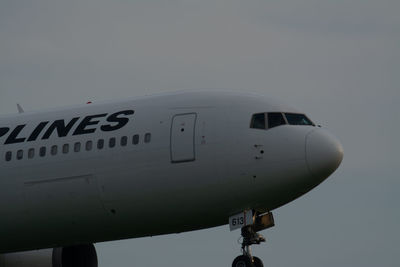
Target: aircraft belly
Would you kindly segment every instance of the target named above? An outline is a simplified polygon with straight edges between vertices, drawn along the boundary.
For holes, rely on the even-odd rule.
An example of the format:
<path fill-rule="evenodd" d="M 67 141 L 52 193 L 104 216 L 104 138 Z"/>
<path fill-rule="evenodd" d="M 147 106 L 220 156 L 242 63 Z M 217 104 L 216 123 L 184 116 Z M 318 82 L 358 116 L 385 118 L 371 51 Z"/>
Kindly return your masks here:
<path fill-rule="evenodd" d="M 92 167 L 100 164 L 95 160 L 86 160 L 87 171 L 79 174 L 74 172 L 71 164 L 60 171 L 68 176 L 56 176 L 58 165 L 44 172 L 42 167 L 31 171 L 30 177 L 35 177 L 34 172 L 40 179 L 25 180 L 26 174 L 14 175 L 21 192 L 19 205 L 12 207 L 19 209 L 18 215 L 12 213 L 8 224 L 0 223 L 1 229 L 0 252 L 16 251 L 48 247 L 55 247 L 69 244 L 86 243 L 187 231 L 224 224 L 229 211 L 226 206 L 220 205 L 222 188 L 220 177 L 216 177 L 211 158 L 171 165 L 170 161 L 150 163 L 147 158 L 141 160 L 133 156 L 125 160 L 132 160 L 133 164 L 128 165 L 122 160 L 117 158 L 109 163 L 114 166 L 112 170 Z M 169 153 L 168 149 L 157 151 L 162 154 Z"/>

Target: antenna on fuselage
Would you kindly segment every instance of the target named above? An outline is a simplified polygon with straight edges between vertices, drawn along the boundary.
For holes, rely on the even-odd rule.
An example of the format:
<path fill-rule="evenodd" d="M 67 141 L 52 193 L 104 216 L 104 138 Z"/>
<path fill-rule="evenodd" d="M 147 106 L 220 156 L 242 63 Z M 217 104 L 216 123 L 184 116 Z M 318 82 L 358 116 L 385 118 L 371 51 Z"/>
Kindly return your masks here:
<path fill-rule="evenodd" d="M 24 109 L 22 108 L 20 104 L 17 103 L 17 108 L 19 113 L 24 113 Z"/>

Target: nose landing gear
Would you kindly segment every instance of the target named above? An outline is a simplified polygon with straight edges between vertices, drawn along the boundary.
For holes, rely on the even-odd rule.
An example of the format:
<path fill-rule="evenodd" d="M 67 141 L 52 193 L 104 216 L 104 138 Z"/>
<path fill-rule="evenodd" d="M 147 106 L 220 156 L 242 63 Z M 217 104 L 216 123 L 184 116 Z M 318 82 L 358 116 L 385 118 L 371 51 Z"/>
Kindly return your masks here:
<path fill-rule="evenodd" d="M 257 245 L 261 243 L 267 241 L 262 235 L 257 232 L 270 227 L 274 226 L 274 222 L 273 218 L 272 213 L 268 213 L 260 216 L 254 216 L 254 223 L 250 225 L 245 226 L 241 228 L 241 234 L 243 239 L 242 242 L 242 250 L 243 254 L 235 258 L 232 264 L 232 267 L 264 267 L 263 262 L 258 257 L 252 256 L 251 251 L 251 245 Z"/>
<path fill-rule="evenodd" d="M 242 244 L 242 249 L 243 255 L 236 257 L 232 264 L 232 267 L 263 267 L 263 264 L 261 260 L 257 257 L 252 256 L 251 251 L 251 245 L 258 244 L 259 244 L 266 241 L 266 239 L 260 234 L 254 231 L 253 227 L 251 226 L 246 226 L 241 229 L 241 234 L 243 239 Z"/>

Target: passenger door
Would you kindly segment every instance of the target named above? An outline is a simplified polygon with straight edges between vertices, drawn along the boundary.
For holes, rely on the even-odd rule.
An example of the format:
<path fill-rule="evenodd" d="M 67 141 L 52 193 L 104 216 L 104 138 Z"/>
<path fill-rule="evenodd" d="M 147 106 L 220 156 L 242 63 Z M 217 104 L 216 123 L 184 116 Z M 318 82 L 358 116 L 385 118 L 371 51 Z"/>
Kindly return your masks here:
<path fill-rule="evenodd" d="M 193 161 L 195 160 L 195 148 L 194 144 L 195 136 L 195 129 L 197 114 L 195 113 L 189 113 L 185 114 L 179 114 L 174 116 L 172 120 L 171 133 L 171 139 L 170 143 L 171 149 L 171 162 L 174 163 Z"/>

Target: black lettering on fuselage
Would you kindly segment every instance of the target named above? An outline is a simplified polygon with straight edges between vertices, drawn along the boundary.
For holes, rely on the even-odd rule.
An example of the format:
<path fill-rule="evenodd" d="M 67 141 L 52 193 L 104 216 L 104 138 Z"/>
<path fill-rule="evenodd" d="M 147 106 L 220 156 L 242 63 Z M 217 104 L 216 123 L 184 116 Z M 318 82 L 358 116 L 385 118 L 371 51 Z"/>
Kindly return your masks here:
<path fill-rule="evenodd" d="M 11 144 L 24 142 L 26 138 L 18 138 L 18 136 L 22 130 L 26 125 L 27 124 L 22 124 L 24 125 L 18 125 L 10 134 L 5 142 L 5 144 Z"/>
<path fill-rule="evenodd" d="M 0 128 L 0 137 L 4 136 L 10 129 L 9 127 L 4 127 Z"/>
<path fill-rule="evenodd" d="M 55 130 L 57 130 L 58 136 L 59 137 L 63 137 L 67 136 L 73 126 L 79 119 L 79 117 L 74 117 L 66 126 L 64 120 L 57 120 L 52 123 L 47 130 L 43 136 L 42 139 L 48 139 Z"/>
<path fill-rule="evenodd" d="M 127 116 L 134 114 L 135 110 L 126 110 L 122 111 L 116 112 L 106 118 L 107 123 L 101 126 L 97 126 L 100 122 L 99 118 L 107 117 L 107 113 L 98 114 L 86 116 L 83 119 L 75 129 L 72 135 L 80 135 L 93 133 L 100 127 L 101 130 L 106 132 L 110 131 L 114 131 L 122 128 L 129 122 L 129 118 Z M 27 124 L 22 124 L 15 127 L 10 133 L 10 127 L 0 127 L 0 137 L 6 136 L 9 132 L 9 134 L 4 144 L 10 144 L 21 143 L 25 141 L 31 142 L 37 140 L 46 127 L 51 122 L 47 121 L 43 121 L 38 124 L 30 134 L 29 137 L 21 137 L 20 134 Z M 58 137 L 66 137 L 80 118 L 81 117 L 74 117 L 66 124 L 65 119 L 61 119 L 53 121 L 44 133 L 41 139 L 44 140 L 49 139 L 54 132 L 57 132 Z"/>
<path fill-rule="evenodd" d="M 49 122 L 50 121 L 44 121 L 46 122 L 42 122 L 37 126 L 36 127 L 27 140 L 28 142 L 31 141 L 35 141 L 37 139 L 41 132 L 44 128 Z"/>
<path fill-rule="evenodd" d="M 134 110 L 126 110 L 124 111 L 117 112 L 113 114 L 112 114 L 107 118 L 107 122 L 116 123 L 118 124 L 113 125 L 105 125 L 101 126 L 101 130 L 104 131 L 112 131 L 117 130 L 123 127 L 129 122 L 129 118 L 122 118 L 118 116 L 121 115 L 130 115 L 134 114 Z"/>
<path fill-rule="evenodd" d="M 108 114 L 106 113 L 102 114 L 95 115 L 87 116 L 82 120 L 82 121 L 77 127 L 74 132 L 73 135 L 79 135 L 93 133 L 96 131 L 96 128 L 94 128 L 86 129 L 87 126 L 94 125 L 96 125 L 101 121 L 97 120 L 92 120 L 92 119 L 104 117 Z"/>

